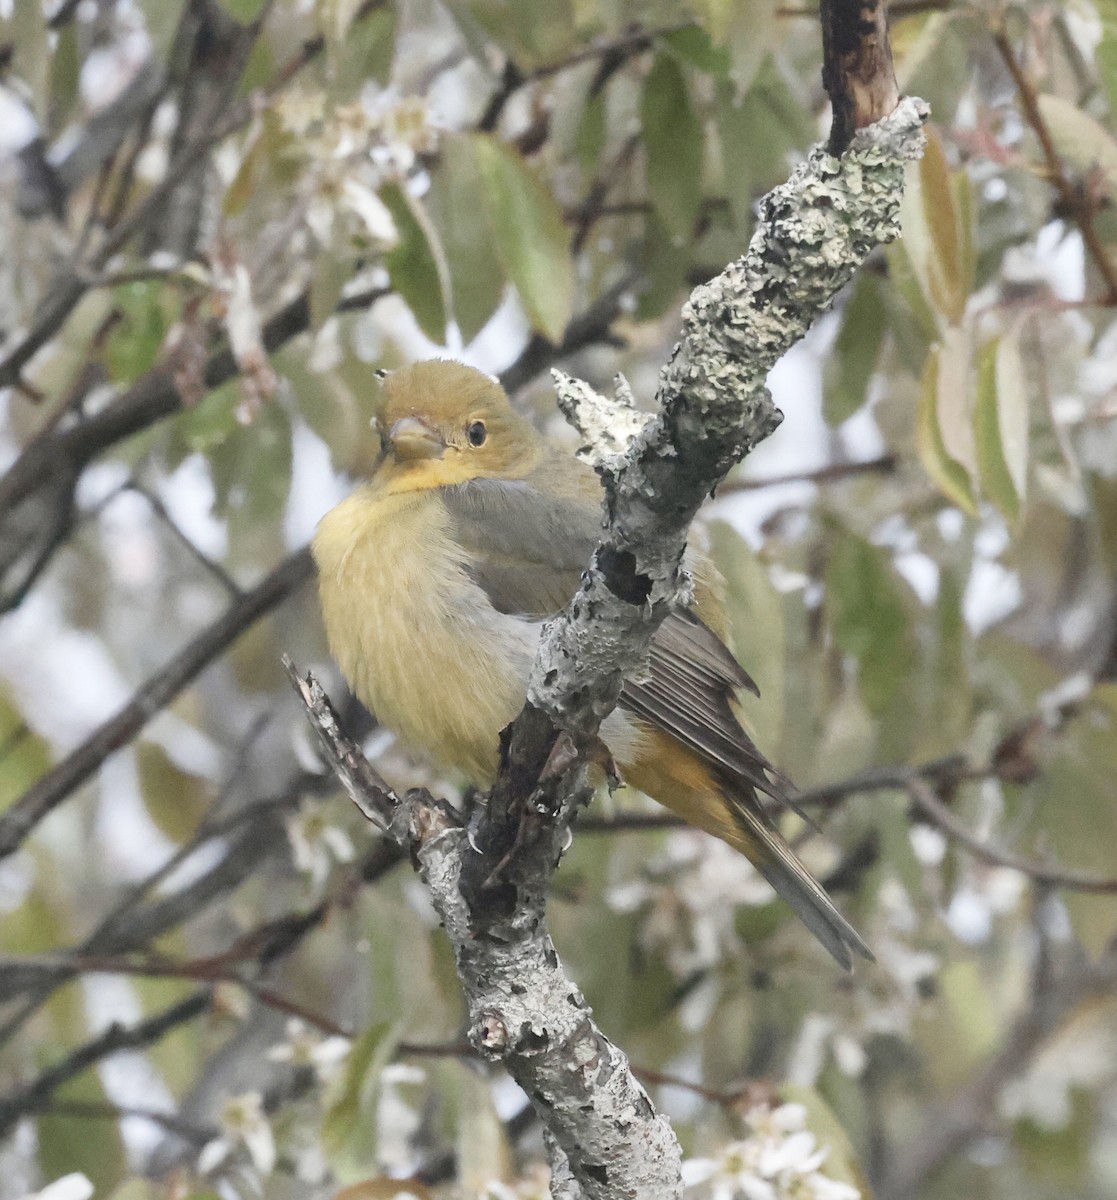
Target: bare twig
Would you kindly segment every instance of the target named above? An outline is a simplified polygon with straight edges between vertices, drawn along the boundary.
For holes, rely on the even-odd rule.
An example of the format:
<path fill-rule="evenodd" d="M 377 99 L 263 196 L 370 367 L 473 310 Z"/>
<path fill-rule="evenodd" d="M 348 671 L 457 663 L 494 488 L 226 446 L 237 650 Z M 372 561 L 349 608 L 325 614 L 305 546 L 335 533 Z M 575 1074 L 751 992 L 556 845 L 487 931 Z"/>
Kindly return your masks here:
<path fill-rule="evenodd" d="M 737 493 L 796 483 L 824 484 L 843 480 L 861 474 L 889 474 L 895 471 L 899 460 L 895 454 L 888 453 L 871 459 L 834 463 L 812 470 L 775 476 L 751 477 L 733 477 L 727 480 L 718 488 L 717 496 L 722 497 Z"/>
<path fill-rule="evenodd" d="M 1048 865 L 984 843 L 969 831 L 940 799 L 924 779 L 917 775 L 912 775 L 903 786 L 926 821 L 960 844 L 981 861 L 1019 871 L 1037 882 L 1048 886 L 1095 894 L 1117 894 L 1117 878 L 1096 877 Z"/>
<path fill-rule="evenodd" d="M 203 553 L 178 525 L 171 516 L 161 498 L 156 494 L 148 489 L 136 479 L 132 479 L 125 485 L 125 489 L 142 497 L 176 542 L 209 574 L 214 578 L 232 599 L 237 599 L 243 596 L 243 590 L 220 564 Z"/>
<path fill-rule="evenodd" d="M 609 66 L 610 75 L 627 61 L 651 48 L 658 39 L 693 25 L 691 21 L 682 21 L 651 29 L 631 28 L 615 37 L 598 41 L 554 62 L 541 65 L 525 73 L 520 71 L 510 59 L 506 62 L 498 89 L 491 98 L 478 123 L 478 128 L 483 131 L 491 131 L 497 127 L 500 117 L 512 96 L 522 88 L 551 77 L 586 62 L 601 61 Z"/>
<path fill-rule="evenodd" d="M 832 104 L 833 114 L 829 148 L 832 154 L 843 154 L 857 130 L 879 121 L 893 111 L 899 99 L 887 30 L 886 0 L 820 0 L 823 49 L 823 82 Z"/>
<path fill-rule="evenodd" d="M 207 986 L 192 993 L 187 998 L 132 1026 L 113 1024 L 102 1034 L 81 1046 L 41 1074 L 32 1082 L 16 1089 L 0 1099 L 0 1137 L 4 1136 L 25 1114 L 39 1110 L 59 1087 L 105 1058 L 122 1051 L 141 1049 L 159 1041 L 168 1033 L 209 1010 L 212 1004 L 213 991 Z"/>
<path fill-rule="evenodd" d="M 220 1129 L 215 1126 L 203 1126 L 183 1119 L 171 1112 L 136 1106 L 118 1106 L 102 1103 L 51 1099 L 41 1103 L 33 1111 L 38 1114 L 86 1119 L 119 1121 L 126 1119 L 137 1119 L 144 1120 L 180 1137 L 198 1148 L 219 1135 Z"/>
<path fill-rule="evenodd" d="M 1106 294 L 1096 302 L 1101 305 L 1117 305 L 1117 266 L 1096 224 L 1098 206 L 1086 189 L 1078 185 L 1068 174 L 1040 108 L 1035 88 L 1020 62 L 1003 28 L 997 28 L 993 34 L 993 42 L 1016 85 L 1024 117 L 1039 141 L 1047 167 L 1048 177 L 1057 191 L 1066 214 L 1078 225 L 1087 252 L 1106 288 Z"/>
<path fill-rule="evenodd" d="M 39 822 L 86 781 L 108 757 L 123 746 L 262 615 L 272 610 L 312 576 L 313 566 L 309 551 L 305 548 L 289 556 L 259 584 L 231 604 L 222 615 L 193 640 L 165 667 L 149 679 L 120 711 L 94 731 L 86 741 L 36 783 L 0 817 L 0 860 L 14 852 Z"/>

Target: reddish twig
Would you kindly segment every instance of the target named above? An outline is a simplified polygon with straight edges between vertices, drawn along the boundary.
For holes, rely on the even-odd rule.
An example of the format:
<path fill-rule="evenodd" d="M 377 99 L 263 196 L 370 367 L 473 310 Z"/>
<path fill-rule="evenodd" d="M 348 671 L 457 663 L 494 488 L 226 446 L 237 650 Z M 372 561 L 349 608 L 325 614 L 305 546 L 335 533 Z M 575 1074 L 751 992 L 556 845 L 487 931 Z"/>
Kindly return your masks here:
<path fill-rule="evenodd" d="M 899 102 L 899 91 L 893 68 L 884 0 L 821 0 L 820 7 L 823 47 L 823 82 L 832 104 L 833 116 L 828 150 L 838 156 L 847 148 L 855 132 L 889 115 Z"/>
<path fill-rule="evenodd" d="M 1105 285 L 1106 295 L 1097 302 L 1106 306 L 1117 304 L 1117 266 L 1110 255 L 1095 222 L 1097 207 L 1086 189 L 1078 185 L 1068 174 L 1039 106 L 1037 92 L 1017 57 L 1003 28 L 993 32 L 993 41 L 1015 84 L 1025 119 L 1037 137 L 1045 160 L 1049 179 L 1058 192 L 1063 209 L 1079 228 L 1087 251 Z"/>

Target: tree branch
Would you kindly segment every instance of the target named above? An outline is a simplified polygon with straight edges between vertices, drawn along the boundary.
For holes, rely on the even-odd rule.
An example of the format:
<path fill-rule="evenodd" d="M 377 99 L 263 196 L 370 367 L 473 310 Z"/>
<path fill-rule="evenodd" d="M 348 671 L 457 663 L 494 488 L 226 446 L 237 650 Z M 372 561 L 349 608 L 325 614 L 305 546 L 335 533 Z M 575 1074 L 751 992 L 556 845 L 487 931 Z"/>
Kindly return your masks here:
<path fill-rule="evenodd" d="M 187 998 L 132 1026 L 123 1026 L 114 1022 L 102 1034 L 86 1043 L 37 1077 L 32 1083 L 17 1089 L 0 1099 L 0 1139 L 26 1114 L 41 1109 L 59 1087 L 104 1058 L 122 1051 L 140 1049 L 155 1043 L 172 1030 L 209 1010 L 212 1003 L 212 988 L 205 987 L 190 994 Z"/>
<path fill-rule="evenodd" d="M 39 822 L 91 777 L 107 758 L 129 742 L 155 715 L 168 705 L 206 667 L 219 656 L 254 622 L 279 604 L 313 575 L 313 563 L 306 547 L 289 556 L 259 584 L 229 605 L 224 614 L 193 639 L 169 664 L 149 679 L 121 710 L 92 733 L 86 741 L 40 779 L 0 817 L 0 860 L 15 852 Z"/>
<path fill-rule="evenodd" d="M 880 120 L 892 112 L 899 99 L 887 29 L 886 0 L 819 0 L 823 40 L 823 83 L 831 101 L 833 112 L 829 148 L 832 154 L 843 154 L 856 131 Z"/>
<path fill-rule="evenodd" d="M 985 1132 L 995 1118 L 997 1098 L 1005 1085 L 1023 1073 L 1044 1044 L 1068 1021 L 1079 1006 L 1094 997 L 1110 997 L 1117 986 L 1117 948 L 1112 947 L 1097 963 L 1081 962 L 1063 978 L 1051 981 L 1047 989 L 1032 995 L 1030 1003 L 1013 1024 L 999 1051 L 946 1103 L 923 1115 L 920 1124 L 922 1132 L 895 1156 L 876 1192 L 879 1200 L 905 1200 L 923 1194 L 923 1185 L 947 1160 L 963 1151 Z"/>

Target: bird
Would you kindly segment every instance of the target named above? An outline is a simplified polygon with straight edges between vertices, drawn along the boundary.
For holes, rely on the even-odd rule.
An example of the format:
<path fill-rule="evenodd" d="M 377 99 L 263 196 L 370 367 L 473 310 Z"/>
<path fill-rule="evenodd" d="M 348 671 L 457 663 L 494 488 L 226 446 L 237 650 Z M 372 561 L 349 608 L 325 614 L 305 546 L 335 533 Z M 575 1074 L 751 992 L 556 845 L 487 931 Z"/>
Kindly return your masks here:
<path fill-rule="evenodd" d="M 381 450 L 367 478 L 320 520 L 313 541 L 321 608 L 330 649 L 352 691 L 405 746 L 438 767 L 459 772 L 481 789 L 491 786 L 498 770 L 500 733 L 521 711 L 542 626 L 572 600 L 602 534 L 602 485 L 594 469 L 547 440 L 512 404 L 499 382 L 478 369 L 440 358 L 387 372 L 374 410 Z M 773 806 L 795 804 L 793 787 L 756 746 L 738 714 L 739 693 L 758 689 L 724 642 L 725 620 L 712 567 L 700 556 L 692 558 L 695 602 L 668 614 L 652 640 L 647 669 L 624 684 L 618 705 L 600 730 L 623 779 L 698 828 L 719 837 L 747 857 L 845 970 L 852 969 L 852 955 L 873 958 L 867 945 L 799 860 L 775 823 Z"/>

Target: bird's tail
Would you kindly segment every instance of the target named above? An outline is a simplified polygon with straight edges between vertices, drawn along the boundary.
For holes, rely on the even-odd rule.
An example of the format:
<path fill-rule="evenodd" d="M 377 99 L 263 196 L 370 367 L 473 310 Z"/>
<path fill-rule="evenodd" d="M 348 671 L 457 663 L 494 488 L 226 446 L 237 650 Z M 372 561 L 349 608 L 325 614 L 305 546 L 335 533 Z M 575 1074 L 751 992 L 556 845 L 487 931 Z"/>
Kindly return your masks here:
<path fill-rule="evenodd" d="M 802 864 L 762 804 L 752 782 L 717 771 L 697 755 L 683 752 L 676 741 L 659 730 L 644 739 L 643 753 L 621 764 L 625 779 L 693 825 L 725 841 L 750 860 L 784 900 L 788 903 L 843 968 L 852 970 L 852 953 L 871 961 L 874 957 L 866 944 Z M 793 795 L 780 783 L 773 783 L 772 792 L 794 808 Z"/>
<path fill-rule="evenodd" d="M 727 798 L 734 817 L 734 829 L 726 831 L 724 826 L 713 831 L 745 855 L 783 899 L 787 901 L 819 941 L 846 970 L 852 970 L 851 952 L 871 962 L 875 957 L 860 935 L 838 910 L 819 883 L 814 879 L 760 805 L 754 793 L 744 801 L 735 796 Z"/>

